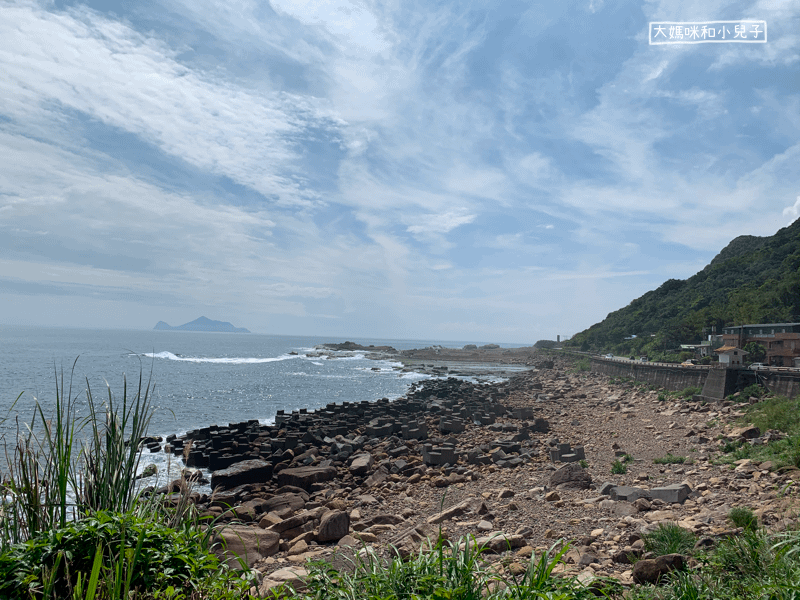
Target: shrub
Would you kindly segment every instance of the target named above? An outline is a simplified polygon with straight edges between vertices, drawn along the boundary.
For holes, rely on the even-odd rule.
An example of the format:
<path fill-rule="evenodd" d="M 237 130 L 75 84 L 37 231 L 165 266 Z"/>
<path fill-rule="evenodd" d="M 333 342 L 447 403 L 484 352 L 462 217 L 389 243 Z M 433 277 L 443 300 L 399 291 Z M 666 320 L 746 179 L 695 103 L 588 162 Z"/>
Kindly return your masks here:
<path fill-rule="evenodd" d="M 660 458 L 653 459 L 653 464 L 682 464 L 686 461 L 686 457 L 682 456 L 676 456 L 669 453 L 665 456 Z"/>
<path fill-rule="evenodd" d="M 747 401 L 751 397 L 761 398 L 767 393 L 767 389 L 756 383 L 748 386 L 741 390 L 739 397 L 740 401 Z"/>
<path fill-rule="evenodd" d="M 733 507 L 727 515 L 728 519 L 738 527 L 741 527 L 747 530 L 753 530 L 757 528 L 758 524 L 757 518 L 751 509 L 744 507 Z"/>
<path fill-rule="evenodd" d="M 675 553 L 686 554 L 690 554 L 694 547 L 696 539 L 692 532 L 672 522 L 661 522 L 656 529 L 642 536 L 646 551 L 655 553 L 658 556 Z"/>
<path fill-rule="evenodd" d="M 134 597 L 168 597 L 174 600 L 203 597 L 219 599 L 243 597 L 250 583 L 226 570 L 208 548 L 213 529 L 201 527 L 193 508 L 188 505 L 189 485 L 175 508 L 163 507 L 155 494 L 146 499 L 139 496 L 135 475 L 142 451 L 137 441 L 145 436 L 150 416 L 150 383 L 144 385 L 140 374 L 138 388 L 130 393 L 125 380 L 121 398 L 117 402 L 109 387 L 107 400 L 101 408 L 95 403 L 87 383 L 88 417 L 79 417 L 72 394 L 72 382 L 67 389 L 62 372 L 60 384 L 57 377 L 55 414 L 47 419 L 37 401 L 34 405 L 34 415 L 23 436 L 18 436 L 15 447 L 7 449 L 0 526 L 0 598 L 18 598 L 60 600 L 79 598 L 103 600 L 129 597 L 129 592 L 139 591 Z"/>
<path fill-rule="evenodd" d="M 679 396 L 685 399 L 690 398 L 701 393 L 703 388 L 694 386 L 690 386 L 685 388 L 680 392 Z"/>
<path fill-rule="evenodd" d="M 615 460 L 611 466 L 611 474 L 627 474 L 627 467 L 624 463 L 619 460 Z"/>
<path fill-rule="evenodd" d="M 169 586 L 183 587 L 189 582 L 217 573 L 220 567 L 218 559 L 206 549 L 204 533 L 198 529 L 186 528 L 182 531 L 172 529 L 153 519 L 129 513 L 124 514 L 101 511 L 69 524 L 63 528 L 40 533 L 25 542 L 7 547 L 0 555 L 0 595 L 13 596 L 18 589 L 39 590 L 49 583 L 54 591 L 63 591 L 68 598 L 68 591 L 75 589 L 79 577 L 86 578 L 92 570 L 96 555 L 101 554 L 101 577 L 127 589 L 143 591 L 163 588 Z M 111 565 L 125 573 L 121 576 L 110 571 Z"/>
<path fill-rule="evenodd" d="M 765 400 L 751 407 L 748 413 L 748 420 L 763 431 L 770 429 L 776 429 L 787 433 L 791 433 L 800 430 L 800 400 L 783 397 L 774 397 Z"/>
<path fill-rule="evenodd" d="M 579 372 L 585 372 L 591 370 L 591 364 L 589 358 L 581 358 L 574 363 L 574 369 Z"/>

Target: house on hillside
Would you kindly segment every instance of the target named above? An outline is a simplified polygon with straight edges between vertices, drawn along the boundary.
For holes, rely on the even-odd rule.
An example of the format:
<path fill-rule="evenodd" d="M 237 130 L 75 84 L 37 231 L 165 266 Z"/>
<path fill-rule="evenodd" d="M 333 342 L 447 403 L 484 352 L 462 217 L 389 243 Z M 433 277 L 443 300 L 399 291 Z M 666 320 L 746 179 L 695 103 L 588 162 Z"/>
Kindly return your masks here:
<path fill-rule="evenodd" d="M 725 345 L 715 350 L 715 352 L 719 354 L 719 364 L 726 367 L 738 366 L 742 366 L 742 359 L 749 353 L 735 346 L 729 346 Z"/>
<path fill-rule="evenodd" d="M 741 348 L 752 341 L 762 345 L 766 351 L 765 363 L 774 366 L 794 366 L 795 358 L 800 357 L 800 323 L 774 323 L 770 324 L 758 324 L 723 327 L 723 339 L 726 346 L 736 346 Z"/>

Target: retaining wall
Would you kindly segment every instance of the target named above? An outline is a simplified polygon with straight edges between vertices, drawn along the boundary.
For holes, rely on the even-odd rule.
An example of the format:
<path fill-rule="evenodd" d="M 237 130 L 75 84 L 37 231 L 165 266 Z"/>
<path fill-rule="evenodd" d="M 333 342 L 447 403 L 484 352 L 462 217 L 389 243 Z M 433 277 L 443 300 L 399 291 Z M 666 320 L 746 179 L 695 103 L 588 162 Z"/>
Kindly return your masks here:
<path fill-rule="evenodd" d="M 791 398 L 800 395 L 800 373 L 770 372 L 764 375 L 763 371 L 758 371 L 759 375 L 763 376 L 766 387 L 772 392 L 778 395 L 782 395 Z"/>
<path fill-rule="evenodd" d="M 721 399 L 757 381 L 765 385 L 771 392 L 791 398 L 800 395 L 800 372 L 774 369 L 754 371 L 744 368 L 734 368 L 726 369 L 701 365 L 693 366 L 686 366 L 663 363 L 653 363 L 591 357 L 592 371 L 611 376 L 631 378 L 636 381 L 654 384 L 671 391 L 680 391 L 690 386 L 703 388 L 702 395 L 710 399 Z"/>
<path fill-rule="evenodd" d="M 710 367 L 706 366 L 685 366 L 663 363 L 651 363 L 592 357 L 591 361 L 592 371 L 611 376 L 631 378 L 636 381 L 650 383 L 671 391 L 681 391 L 688 387 L 703 387 Z"/>

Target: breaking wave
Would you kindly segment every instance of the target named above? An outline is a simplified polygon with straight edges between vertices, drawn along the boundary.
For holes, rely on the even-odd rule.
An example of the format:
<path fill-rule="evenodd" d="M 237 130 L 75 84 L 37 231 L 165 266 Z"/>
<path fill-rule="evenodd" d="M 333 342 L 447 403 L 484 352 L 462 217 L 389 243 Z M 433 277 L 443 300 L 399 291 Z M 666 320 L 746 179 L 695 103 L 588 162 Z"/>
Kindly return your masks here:
<path fill-rule="evenodd" d="M 166 351 L 157 353 L 149 353 L 142 355 L 148 358 L 163 359 L 183 362 L 204 363 L 229 364 L 254 364 L 276 362 L 300 358 L 303 355 L 292 355 L 286 354 L 276 357 L 261 358 L 253 357 L 190 357 L 178 355 Z"/>

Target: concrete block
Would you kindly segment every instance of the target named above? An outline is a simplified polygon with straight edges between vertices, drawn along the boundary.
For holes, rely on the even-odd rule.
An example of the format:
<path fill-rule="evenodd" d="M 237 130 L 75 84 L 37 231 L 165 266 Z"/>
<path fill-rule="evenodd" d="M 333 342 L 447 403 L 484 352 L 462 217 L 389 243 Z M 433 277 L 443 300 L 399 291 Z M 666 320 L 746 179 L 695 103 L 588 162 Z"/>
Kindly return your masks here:
<path fill-rule="evenodd" d="M 691 488 L 686 484 L 672 484 L 672 485 L 656 488 L 652 488 L 649 492 L 651 498 L 658 499 L 668 503 L 682 503 L 688 498 L 691 493 Z"/>

